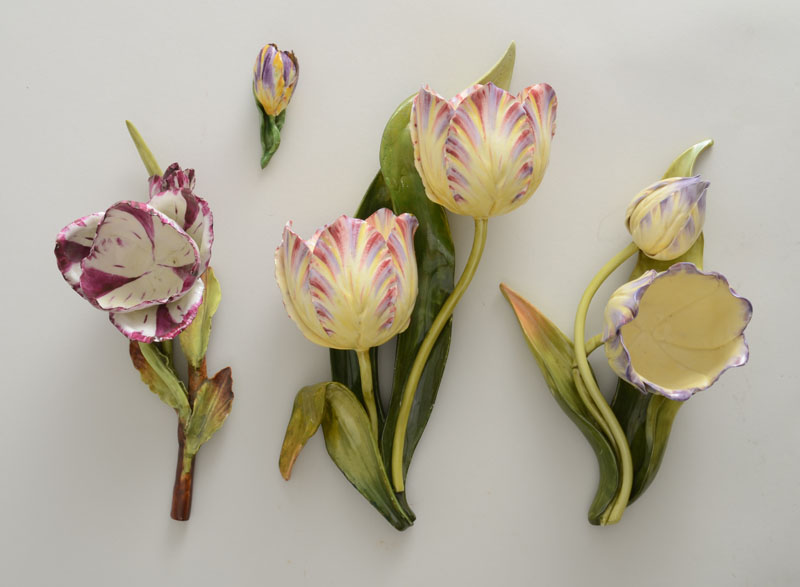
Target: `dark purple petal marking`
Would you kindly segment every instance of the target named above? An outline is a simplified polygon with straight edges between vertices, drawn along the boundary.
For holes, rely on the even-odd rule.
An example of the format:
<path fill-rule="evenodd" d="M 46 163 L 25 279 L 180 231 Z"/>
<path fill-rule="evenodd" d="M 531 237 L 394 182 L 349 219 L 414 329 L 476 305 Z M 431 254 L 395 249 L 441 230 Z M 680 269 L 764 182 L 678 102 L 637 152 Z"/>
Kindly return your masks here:
<path fill-rule="evenodd" d="M 131 277 L 127 277 L 120 275 L 113 275 L 101 270 L 89 267 L 84 269 L 81 278 L 81 287 L 85 295 L 90 299 L 95 300 L 135 280 L 140 276 Z"/>

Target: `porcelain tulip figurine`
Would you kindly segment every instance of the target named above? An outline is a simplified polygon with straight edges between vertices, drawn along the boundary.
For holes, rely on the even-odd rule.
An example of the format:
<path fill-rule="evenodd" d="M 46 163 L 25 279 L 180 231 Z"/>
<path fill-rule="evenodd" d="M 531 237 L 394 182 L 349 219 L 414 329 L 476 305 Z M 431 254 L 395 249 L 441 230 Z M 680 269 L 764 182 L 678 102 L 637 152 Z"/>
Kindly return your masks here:
<path fill-rule="evenodd" d="M 639 497 L 654 479 L 664 453 L 674 417 L 684 401 L 715 383 L 726 369 L 747 363 L 749 350 L 743 333 L 752 315 L 752 304 L 734 292 L 723 275 L 701 271 L 707 182 L 691 175 L 695 159 L 712 141 L 705 141 L 686 150 L 670 167 L 664 179 L 644 189 L 631 202 L 624 222 L 634 241 L 612 258 L 592 279 L 577 307 L 573 340 L 566 337 L 535 308 L 505 285 L 500 286 L 513 308 L 555 398 L 592 444 L 601 468 L 597 494 L 588 514 L 591 523 L 604 525 L 618 522 L 629 503 Z M 587 340 L 584 333 L 589 304 L 604 281 L 631 256 L 638 253 L 638 261 L 630 281 L 616 290 L 606 306 L 603 332 Z M 611 405 L 604 399 L 586 356 L 603 345 L 611 368 L 621 378 Z"/>
<path fill-rule="evenodd" d="M 276 277 L 287 312 L 310 341 L 329 348 L 356 350 L 362 378 L 362 391 L 376 442 L 378 433 L 377 411 L 372 388 L 369 349 L 383 344 L 407 328 L 417 295 L 417 268 L 412 239 L 419 222 L 409 214 L 395 215 L 385 207 L 364 220 L 343 216 L 316 232 L 311 239 L 304 241 L 291 230 L 291 222 L 284 228 L 283 239 L 275 254 Z"/>
<path fill-rule="evenodd" d="M 549 160 L 550 144 L 555 132 L 557 101 L 555 93 L 547 83 L 530 86 L 515 96 L 492 84 L 472 86 L 449 101 L 423 86 L 412 102 L 410 129 L 416 167 L 429 199 L 455 213 L 473 217 L 475 226 L 474 243 L 464 270 L 453 291 L 440 311 L 421 345 L 404 389 L 392 450 L 392 481 L 397 492 L 405 491 L 402 465 L 408 420 L 420 376 L 435 342 L 473 278 L 485 245 L 489 217 L 511 212 L 526 202 L 540 185 Z"/>
<path fill-rule="evenodd" d="M 179 421 L 179 450 L 171 516 L 177 520 L 186 520 L 190 516 L 195 455 L 201 447 L 221 426 L 230 411 L 233 397 L 230 368 L 225 368 L 208 380 L 205 359 L 213 316 L 220 299 L 219 285 L 209 265 L 213 241 L 213 217 L 208 203 L 194 193 L 195 172 L 172 163 L 163 174 L 137 130 L 128 122 L 129 129 L 150 176 L 150 196 L 147 202 L 127 200 L 114 203 L 107 210 L 86 216 L 67 225 L 57 236 L 55 252 L 59 270 L 74 290 L 94 307 L 107 313 L 114 326 L 130 340 L 129 350 L 133 363 L 150 389 L 178 413 Z M 172 340 L 179 340 L 188 364 L 188 385 L 180 380 L 174 368 Z"/>
<path fill-rule="evenodd" d="M 265 168 L 280 145 L 280 132 L 285 122 L 286 110 L 298 81 L 299 65 L 293 52 L 280 51 L 275 44 L 268 44 L 261 49 L 255 63 L 253 73 L 253 93 L 262 118 L 261 133 L 262 150 L 261 167 Z"/>

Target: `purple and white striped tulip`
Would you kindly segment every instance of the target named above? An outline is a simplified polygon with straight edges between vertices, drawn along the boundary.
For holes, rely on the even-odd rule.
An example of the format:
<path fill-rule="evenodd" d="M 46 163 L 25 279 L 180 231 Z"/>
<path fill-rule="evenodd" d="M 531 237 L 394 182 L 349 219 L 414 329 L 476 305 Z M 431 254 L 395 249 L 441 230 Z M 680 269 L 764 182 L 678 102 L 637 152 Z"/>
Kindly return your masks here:
<path fill-rule="evenodd" d="M 606 306 L 603 336 L 606 354 L 610 365 L 617 375 L 642 391 L 659 394 L 673 400 L 685 401 L 695 393 L 711 386 L 727 369 L 746 364 L 749 354 L 744 331 L 752 316 L 751 302 L 732 291 L 725 277 L 717 273 L 700 271 L 693 263 L 678 263 L 661 273 L 651 270 L 616 290 Z"/>
<path fill-rule="evenodd" d="M 254 75 L 253 88 L 256 98 L 268 115 L 277 116 L 287 107 L 297 83 L 299 70 L 298 62 L 293 52 L 280 51 L 275 44 L 269 44 L 261 48 L 254 67 Z"/>
<path fill-rule="evenodd" d="M 417 267 L 413 244 L 414 234 L 418 225 L 416 218 L 409 214 L 395 215 L 385 207 L 364 220 L 343 216 L 319 230 L 306 242 L 291 230 L 291 222 L 284 228 L 282 241 L 275 254 L 276 277 L 286 310 L 305 336 L 314 343 L 330 348 L 364 350 L 381 345 L 408 327 L 416 299 L 418 283 Z"/>
<path fill-rule="evenodd" d="M 709 182 L 701 180 L 699 176 L 668 178 L 650 185 L 637 195 L 628 207 L 626 214 L 626 226 L 636 244 L 644 254 L 654 259 L 667 261 L 676 259 L 688 251 L 701 234 L 705 219 L 706 202 L 705 197 Z"/>
<path fill-rule="evenodd" d="M 557 100 L 554 90 L 547 84 L 539 84 L 528 87 L 515 96 L 491 84 L 475 85 L 448 101 L 424 85 L 412 102 L 410 132 L 414 147 L 415 164 L 428 198 L 455 213 L 481 219 L 510 212 L 526 202 L 541 183 L 549 160 L 550 144 L 555 132 Z"/>
<path fill-rule="evenodd" d="M 73 289 L 97 308 L 108 312 L 112 323 L 128 338 L 145 343 L 173 338 L 192 322 L 202 301 L 204 285 L 200 277 L 208 267 L 213 239 L 213 219 L 208 203 L 194 194 L 194 170 L 183 171 L 177 163 L 169 166 L 164 175 L 150 177 L 150 198 L 148 202 L 120 201 L 105 211 L 89 215 L 66 226 L 57 236 L 55 253 L 59 269 Z"/>

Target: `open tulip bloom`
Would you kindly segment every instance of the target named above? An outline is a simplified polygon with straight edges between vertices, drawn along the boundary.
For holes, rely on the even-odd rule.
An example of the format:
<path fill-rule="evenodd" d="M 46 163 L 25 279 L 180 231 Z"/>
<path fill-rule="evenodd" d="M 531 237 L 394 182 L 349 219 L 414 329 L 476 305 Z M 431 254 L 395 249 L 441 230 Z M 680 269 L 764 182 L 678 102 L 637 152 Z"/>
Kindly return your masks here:
<path fill-rule="evenodd" d="M 683 152 L 670 167 L 664 179 L 644 189 L 629 205 L 625 223 L 634 241 L 608 262 L 591 281 L 578 305 L 573 340 L 568 338 L 531 304 L 505 285 L 500 286 L 510 303 L 556 400 L 589 440 L 598 457 L 600 476 L 596 497 L 589 511 L 590 523 L 604 525 L 618 522 L 628 504 L 640 496 L 654 479 L 664 453 L 674 417 L 684 401 L 713 385 L 727 369 L 745 364 L 750 353 L 743 333 L 752 315 L 751 303 L 734 292 L 722 274 L 701 271 L 707 182 L 691 175 L 695 159 L 712 141 L 704 141 Z M 587 340 L 584 335 L 589 304 L 600 286 L 622 263 L 638 252 L 638 261 L 630 281 L 617 289 L 606 304 L 604 332 Z M 616 394 L 610 404 L 603 398 L 586 356 L 603 345 L 610 367 L 619 377 Z"/>
<path fill-rule="evenodd" d="M 114 326 L 130 340 L 130 355 L 144 382 L 166 403 L 177 411 L 179 418 L 179 454 L 171 517 L 180 520 L 188 519 L 190 513 L 194 459 L 199 447 L 221 426 L 230 410 L 232 399 L 230 368 L 225 368 L 211 379 L 207 378 L 205 357 L 213 315 L 219 303 L 219 286 L 209 265 L 213 240 L 213 217 L 208 203 L 194 193 L 195 178 L 193 169 L 182 170 L 176 162 L 162 174 L 150 152 L 133 126 L 128 123 L 134 141 L 150 174 L 150 196 L 147 202 L 121 201 L 100 212 L 83 217 L 67 225 L 57 236 L 55 252 L 59 269 L 71 287 L 94 307 L 107 313 Z M 172 340 L 178 337 L 190 368 L 188 386 L 179 379 L 172 363 Z"/>
<path fill-rule="evenodd" d="M 555 125 L 556 95 L 548 84 L 530 86 L 515 96 L 500 88 L 510 82 L 516 50 L 513 43 L 498 63 L 484 77 L 449 101 L 425 87 L 395 110 L 384 131 L 380 152 L 381 169 L 362 201 L 356 219 L 343 217 L 305 241 L 287 227 L 276 257 L 276 274 L 287 312 L 310 341 L 331 348 L 332 381 L 306 387 L 297 395 L 281 453 L 280 468 L 287 480 L 300 449 L 321 424 L 330 456 L 354 485 L 398 530 L 410 526 L 415 517 L 406 500 L 405 483 L 411 458 L 433 408 L 451 340 L 452 314 L 476 271 L 486 241 L 488 218 L 512 211 L 526 202 L 540 185 L 547 165 Z M 460 279 L 454 284 L 454 249 L 445 210 L 475 218 L 475 236 L 471 252 Z M 393 387 L 385 414 L 380 399 L 375 358 L 377 347 L 397 334 Z"/>

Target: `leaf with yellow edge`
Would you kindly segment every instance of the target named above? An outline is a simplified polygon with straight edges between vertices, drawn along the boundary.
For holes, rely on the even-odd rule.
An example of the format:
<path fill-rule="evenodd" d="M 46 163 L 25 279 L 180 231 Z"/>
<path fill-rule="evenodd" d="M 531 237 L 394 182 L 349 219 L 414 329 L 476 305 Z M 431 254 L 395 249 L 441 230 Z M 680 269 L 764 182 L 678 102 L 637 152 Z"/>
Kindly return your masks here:
<path fill-rule="evenodd" d="M 202 302 L 193 321 L 178 336 L 181 347 L 189 364 L 196 368 L 200 365 L 207 352 L 212 325 L 212 318 L 219 306 L 221 299 L 221 291 L 220 286 L 211 267 L 208 267 L 202 278 L 205 285 Z"/>

